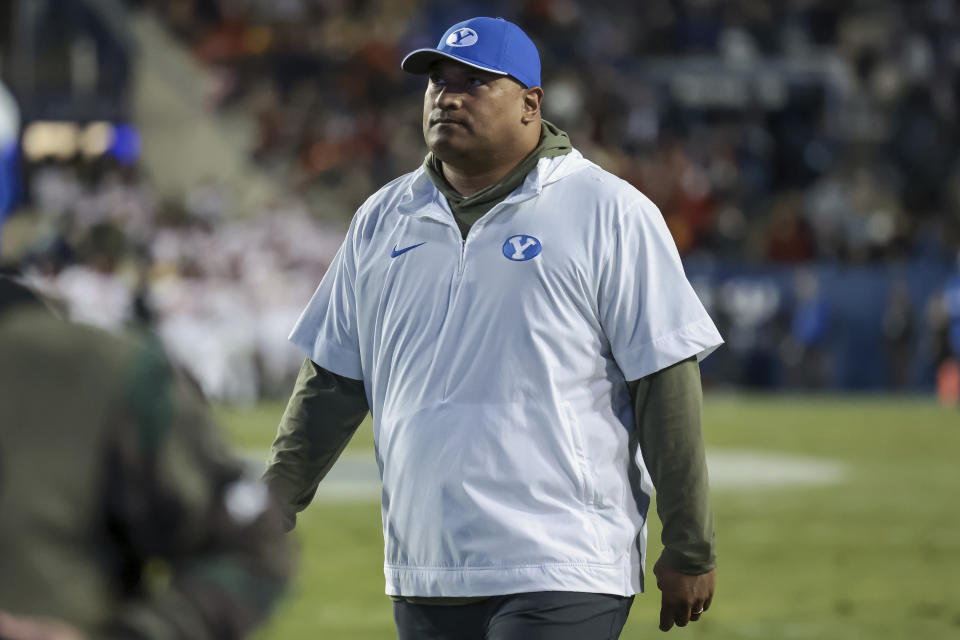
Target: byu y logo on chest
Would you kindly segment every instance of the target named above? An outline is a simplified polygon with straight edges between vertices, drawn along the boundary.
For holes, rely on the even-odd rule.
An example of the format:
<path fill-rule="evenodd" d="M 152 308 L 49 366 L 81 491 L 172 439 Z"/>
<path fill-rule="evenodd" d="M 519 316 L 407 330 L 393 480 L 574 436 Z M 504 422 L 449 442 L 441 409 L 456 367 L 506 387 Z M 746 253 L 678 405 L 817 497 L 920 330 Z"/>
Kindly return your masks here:
<path fill-rule="evenodd" d="M 508 238 L 505 242 L 502 248 L 503 255 L 508 259 L 514 261 L 524 261 L 529 260 L 539 255 L 542 250 L 542 246 L 539 240 L 533 236 L 525 235 L 515 235 Z"/>

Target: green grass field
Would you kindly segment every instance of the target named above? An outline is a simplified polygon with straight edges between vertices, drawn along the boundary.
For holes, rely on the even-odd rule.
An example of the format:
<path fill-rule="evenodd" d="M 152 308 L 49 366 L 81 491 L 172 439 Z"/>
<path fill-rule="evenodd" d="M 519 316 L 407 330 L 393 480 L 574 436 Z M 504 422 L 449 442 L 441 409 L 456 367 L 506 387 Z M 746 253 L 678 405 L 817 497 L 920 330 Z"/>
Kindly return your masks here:
<path fill-rule="evenodd" d="M 839 482 L 820 486 L 716 488 L 714 494 L 720 565 L 714 605 L 701 621 L 669 634 L 707 639 L 841 639 L 960 638 L 960 414 L 939 407 L 930 399 L 865 397 L 708 395 L 705 401 L 705 432 L 709 453 L 742 450 L 813 457 L 843 463 L 848 471 Z M 374 499 L 355 503 L 316 503 L 302 515 L 296 533 L 300 548 L 299 573 L 287 598 L 257 637 L 261 640 L 330 638 L 395 639 L 390 602 L 383 594 L 382 551 L 379 506 Z M 244 449 L 266 449 L 282 409 L 280 404 L 264 404 L 251 411 L 219 410 L 221 420 L 233 442 Z M 647 582 L 653 589 L 636 598 L 623 639 L 648 638 L 660 633 L 657 629 L 659 598 L 648 561 Z M 372 436 L 367 423 L 349 446 L 353 452 L 372 452 Z M 649 558 L 659 554 L 659 528 L 655 514 L 651 519 Z"/>

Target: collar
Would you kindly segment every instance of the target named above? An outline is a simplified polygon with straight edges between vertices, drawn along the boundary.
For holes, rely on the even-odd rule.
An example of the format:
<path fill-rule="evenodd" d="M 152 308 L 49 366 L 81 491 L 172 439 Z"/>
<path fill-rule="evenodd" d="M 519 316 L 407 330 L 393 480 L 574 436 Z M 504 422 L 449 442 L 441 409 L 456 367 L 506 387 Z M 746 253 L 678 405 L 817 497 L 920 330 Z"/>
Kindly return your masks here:
<path fill-rule="evenodd" d="M 397 205 L 396 210 L 398 214 L 421 218 L 429 218 L 453 224 L 453 220 L 446 200 L 430 179 L 421 165 L 417 170 L 409 174 L 406 187 Z M 534 169 L 519 187 L 494 209 L 504 205 L 521 202 L 540 195 L 544 188 L 557 182 L 591 164 L 578 150 L 574 149 L 567 154 L 549 158 L 541 158 Z"/>

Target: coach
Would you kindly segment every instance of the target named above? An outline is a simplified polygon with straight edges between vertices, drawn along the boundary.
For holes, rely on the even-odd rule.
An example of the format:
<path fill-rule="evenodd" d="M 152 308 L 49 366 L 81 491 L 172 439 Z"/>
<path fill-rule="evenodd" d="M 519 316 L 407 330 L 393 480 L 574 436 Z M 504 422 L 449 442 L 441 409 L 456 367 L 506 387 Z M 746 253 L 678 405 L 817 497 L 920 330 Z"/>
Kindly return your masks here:
<path fill-rule="evenodd" d="M 293 523 L 369 409 L 373 415 L 377 462 L 381 477 L 386 586 L 401 639 L 618 638 L 635 594 L 643 590 L 647 507 L 656 486 L 665 549 L 654 570 L 663 595 L 660 628 L 699 619 L 713 597 L 715 553 L 700 421 L 701 393 L 697 361 L 721 344 L 721 338 L 684 275 L 677 250 L 657 208 L 636 189 L 581 157 L 564 133 L 541 118 L 540 62 L 535 45 L 518 27 L 502 19 L 476 18 L 451 26 L 434 49 L 414 50 L 401 63 L 406 72 L 428 75 L 422 126 L 429 152 L 422 167 L 389 183 L 366 201 L 355 216 L 344 243 L 292 333 L 291 340 L 308 354 L 279 429 L 265 477 Z"/>

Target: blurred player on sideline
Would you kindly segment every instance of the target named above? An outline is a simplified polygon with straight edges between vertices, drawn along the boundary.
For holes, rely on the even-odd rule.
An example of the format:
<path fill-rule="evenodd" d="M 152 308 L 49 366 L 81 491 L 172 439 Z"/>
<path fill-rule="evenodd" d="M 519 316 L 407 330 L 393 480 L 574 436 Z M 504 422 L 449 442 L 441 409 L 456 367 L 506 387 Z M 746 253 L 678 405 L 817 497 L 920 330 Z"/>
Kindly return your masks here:
<path fill-rule="evenodd" d="M 55 318 L 29 290 L 0 275 L 0 640 L 79 640 L 83 638 L 241 638 L 259 624 L 282 591 L 289 575 L 289 550 L 278 511 L 259 480 L 245 475 L 212 432 L 208 412 L 198 396 L 175 374 L 157 344 L 148 340 L 112 336 L 93 328 L 70 324 Z"/>
<path fill-rule="evenodd" d="M 654 569 L 662 595 L 660 629 L 696 621 L 710 605 L 714 588 L 715 552 L 700 418 L 701 394 L 698 361 L 723 342 L 684 274 L 677 250 L 658 209 L 633 187 L 583 158 L 563 131 L 541 119 L 540 63 L 536 46 L 518 27 L 502 19 L 476 18 L 451 26 L 434 49 L 414 50 L 401 64 L 407 72 L 428 75 L 422 126 L 430 152 L 421 168 L 388 184 L 361 207 L 337 256 L 290 337 L 308 355 L 278 432 L 266 477 L 292 523 L 370 408 L 381 477 L 386 587 L 401 640 L 593 640 L 619 637 L 635 594 L 642 591 L 647 509 L 656 486 L 665 550 Z"/>
<path fill-rule="evenodd" d="M 943 316 L 943 348 L 939 358 L 937 374 L 937 392 L 942 404 L 949 406 L 960 406 L 960 251 L 958 251 L 956 263 L 958 269 L 946 282 L 942 298 Z"/>

